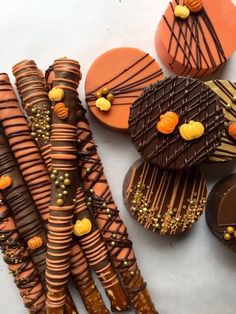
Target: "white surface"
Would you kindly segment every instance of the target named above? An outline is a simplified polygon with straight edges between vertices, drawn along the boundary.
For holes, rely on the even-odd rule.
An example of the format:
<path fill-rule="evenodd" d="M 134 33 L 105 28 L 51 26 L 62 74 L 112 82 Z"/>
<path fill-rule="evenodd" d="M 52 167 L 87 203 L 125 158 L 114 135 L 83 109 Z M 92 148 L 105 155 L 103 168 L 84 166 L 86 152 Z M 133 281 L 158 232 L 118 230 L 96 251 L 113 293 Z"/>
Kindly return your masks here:
<path fill-rule="evenodd" d="M 210 233 L 206 225 L 204 216 L 187 235 L 175 238 L 161 237 L 145 230 L 135 222 L 123 205 L 122 196 L 122 184 L 125 173 L 138 156 L 127 135 L 112 132 L 99 125 L 94 119 L 90 118 L 91 124 L 112 190 L 123 219 L 127 225 L 136 253 L 142 273 L 148 284 L 149 290 L 157 307 L 161 314 L 234 314 L 236 310 L 236 298 L 235 294 L 236 282 L 236 255 L 218 242 Z M 0 32 L 1 36 L 0 57 L 0 71 L 11 74 L 11 67 L 17 62 L 27 58 L 33 58 L 43 70 L 58 57 L 66 56 L 78 59 L 81 64 L 84 78 L 88 68 L 95 58 L 108 49 L 119 46 L 131 46 L 140 48 L 155 56 L 154 37 L 157 24 L 169 0 L 67 0 L 34 1 L 30 0 L 12 1 L 2 1 L 0 13 Z M 0 264 L 0 314 L 22 314 L 27 312 L 22 305 L 21 300 L 5 265 L 1 259 Z M 209 187 L 220 178 L 236 170 L 236 162 L 223 165 L 209 165 L 203 167 L 208 179 Z M 214 77 L 235 80 L 236 60 L 235 55 L 224 69 Z M 81 314 L 86 313 L 78 297 L 78 308 Z M 83 80 L 80 88 L 83 95 Z"/>

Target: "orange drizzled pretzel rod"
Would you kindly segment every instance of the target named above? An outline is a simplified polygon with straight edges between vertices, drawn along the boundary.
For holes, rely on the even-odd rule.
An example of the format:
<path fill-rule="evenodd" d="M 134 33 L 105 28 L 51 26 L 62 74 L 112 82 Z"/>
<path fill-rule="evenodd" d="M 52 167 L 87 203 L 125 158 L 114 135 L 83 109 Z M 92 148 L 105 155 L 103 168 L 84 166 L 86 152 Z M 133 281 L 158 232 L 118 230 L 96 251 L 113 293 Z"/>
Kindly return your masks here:
<path fill-rule="evenodd" d="M 120 284 L 117 276 L 114 270 L 108 257 L 108 252 L 99 230 L 91 213 L 87 206 L 83 191 L 79 186 L 76 195 L 76 207 L 74 219 L 76 223 L 75 224 L 75 230 L 80 227 L 85 223 L 89 229 L 84 231 L 80 234 L 77 233 L 79 241 L 91 266 L 95 271 L 103 286 L 111 302 L 112 310 L 120 311 L 128 308 L 128 302 L 127 297 L 123 289 Z"/>
<path fill-rule="evenodd" d="M 105 240 L 114 264 L 119 271 L 123 280 L 131 301 L 137 313 L 148 314 L 157 313 L 157 312 L 151 299 L 137 264 L 131 242 L 128 237 L 127 229 L 122 220 L 113 198 L 106 178 L 104 173 L 102 164 L 95 145 L 89 125 L 85 115 L 85 111 L 80 103 L 78 113 L 77 134 L 79 165 L 85 190 L 92 200 L 91 205 L 98 224 Z"/>
<path fill-rule="evenodd" d="M 50 211 L 48 230 L 47 259 L 46 278 L 48 291 L 46 303 L 48 314 L 56 312 L 63 313 L 65 302 L 65 286 L 68 281 L 70 270 L 70 253 L 72 241 L 72 224 L 75 207 L 76 188 L 77 184 L 76 172 L 77 168 L 76 145 L 76 109 L 77 105 L 76 100 L 77 95 L 76 91 L 80 80 L 80 67 L 78 63 L 72 60 L 59 59 L 54 62 L 54 67 L 57 79 L 54 80 L 54 87 L 50 92 L 49 97 L 52 101 L 53 107 L 51 135 L 51 169 L 52 187 Z M 57 110 L 58 107 L 62 108 L 62 112 Z M 64 120 L 68 117 L 68 121 Z"/>
<path fill-rule="evenodd" d="M 30 240 L 29 235 L 31 234 L 33 239 L 35 233 L 41 234 L 41 240 L 37 239 L 45 244 L 35 252 L 31 250 L 31 254 L 38 266 L 39 273 L 44 281 L 46 249 L 45 245 L 46 241 L 46 235 L 42 227 L 36 208 L 38 209 L 43 221 L 47 221 L 48 217 L 48 205 L 50 193 L 44 183 L 50 182 L 46 169 L 42 161 L 36 145 L 31 137 L 27 122 L 19 107 L 17 99 L 12 87 L 6 74 L 0 74 L 0 120 L 6 136 L 10 145 L 12 152 L 8 151 L 4 156 L 3 148 L 8 146 L 2 139 L 3 146 L 0 157 L 3 158 L 1 165 L 3 172 L 6 166 L 10 167 L 10 162 L 15 166 L 9 169 L 12 173 L 12 177 L 17 178 L 13 185 L 14 189 L 12 193 L 6 196 L 9 204 L 12 205 L 12 209 L 18 216 L 18 221 L 17 225 L 18 229 L 22 226 L 22 230 L 26 231 L 25 237 L 26 241 Z M 67 305 L 68 313 L 73 313 L 69 309 L 73 306 L 74 312 L 76 311 L 72 301 L 69 297 L 68 299 Z M 28 222 L 24 221 L 29 214 Z M 17 165 L 13 158 L 13 154 L 16 159 Z M 17 191 L 15 198 L 13 192 Z M 7 164 L 4 160 L 8 160 Z"/>
<path fill-rule="evenodd" d="M 5 203 L 1 194 L 0 195 L 0 245 L 3 255 L 3 259 L 8 266 L 9 273 L 13 275 L 15 283 L 23 300 L 25 306 L 31 314 L 41 313 L 42 314 L 46 313 L 45 306 L 46 295 L 38 273 L 37 268 L 34 264 L 30 256 L 30 253 L 21 238 L 17 230 L 16 224 L 9 207 Z"/>
<path fill-rule="evenodd" d="M 24 60 L 13 67 L 13 72 L 16 78 L 17 87 L 23 102 L 23 106 L 27 112 L 32 132 L 44 158 L 46 164 L 50 169 L 51 163 L 51 145 L 49 140 L 50 134 L 50 127 L 51 103 L 48 98 L 47 91 L 45 87 L 45 83 L 41 76 L 41 73 L 33 60 Z M 89 313 L 108 313 L 108 312 L 96 287 L 92 279 L 88 266 L 87 261 L 74 236 L 73 244 L 71 250 L 71 272 L 76 285 L 81 295 L 86 308 Z"/>
<path fill-rule="evenodd" d="M 126 226 L 124 224 L 119 214 L 119 211 L 112 197 L 111 191 L 104 173 L 101 161 L 98 155 L 96 146 L 94 142 L 88 121 L 85 114 L 86 112 L 78 99 L 79 110 L 77 116 L 78 116 L 77 131 L 78 153 L 79 156 L 78 163 L 80 171 L 79 176 L 81 176 L 87 196 L 92 200 L 91 206 L 98 225 L 106 242 L 112 260 L 114 265 L 119 271 L 129 295 L 129 297 L 137 313 L 144 314 L 148 313 L 153 314 L 157 313 L 146 286 L 146 284 L 140 273 L 132 247 L 132 243 L 129 239 Z M 49 89 L 54 76 L 52 65 L 46 72 L 46 79 Z"/>

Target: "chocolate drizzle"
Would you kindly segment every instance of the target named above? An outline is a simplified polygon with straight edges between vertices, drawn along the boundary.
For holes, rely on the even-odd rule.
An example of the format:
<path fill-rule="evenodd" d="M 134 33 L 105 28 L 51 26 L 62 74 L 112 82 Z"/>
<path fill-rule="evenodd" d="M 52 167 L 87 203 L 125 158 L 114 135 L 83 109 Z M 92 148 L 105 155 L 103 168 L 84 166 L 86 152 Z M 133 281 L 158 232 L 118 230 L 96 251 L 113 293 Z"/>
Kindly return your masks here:
<path fill-rule="evenodd" d="M 20 294 L 23 299 L 24 305 L 28 309 L 30 313 L 34 314 L 39 313 L 45 313 L 45 302 L 46 296 L 38 274 L 37 268 L 36 268 L 24 243 L 20 237 L 15 224 L 13 217 L 11 216 L 11 212 L 4 202 L 0 194 L 0 244 L 3 255 L 4 261 L 8 264 L 8 268 L 11 274 L 13 275 L 15 283 L 19 290 Z"/>
<path fill-rule="evenodd" d="M 163 18 L 170 32 L 170 36 L 168 49 L 168 53 L 173 56 L 173 61 L 169 65 L 172 69 L 180 50 L 182 54 L 182 60 L 180 61 L 184 68 L 180 75 L 186 76 L 190 75 L 198 77 L 201 77 L 214 70 L 227 61 L 227 59 L 224 53 L 223 49 L 216 32 L 204 8 L 198 13 L 192 14 L 185 20 L 174 17 L 174 7 L 170 1 L 170 5 L 174 18 L 171 25 L 167 18 L 164 14 Z M 175 0 L 176 4 L 180 4 L 178 0 Z M 210 36 L 210 40 L 206 35 L 206 31 L 208 36 Z M 215 53 L 218 57 L 213 57 Z"/>
<path fill-rule="evenodd" d="M 125 202 L 128 208 L 134 216 L 136 220 L 146 228 L 159 233 L 163 235 L 168 234 L 173 234 L 183 232 L 192 227 L 195 222 L 199 219 L 205 207 L 207 191 L 205 178 L 197 168 L 193 167 L 189 170 L 185 171 L 181 170 L 177 171 L 160 169 L 149 163 L 139 159 L 129 170 L 125 178 L 123 186 L 123 194 Z"/>
<path fill-rule="evenodd" d="M 31 251 L 31 255 L 34 261 L 38 268 L 39 273 L 41 277 L 42 281 L 44 281 L 45 262 L 46 252 L 46 235 L 44 231 L 43 226 L 41 225 L 39 216 L 35 207 L 34 203 L 18 168 L 17 164 L 9 147 L 5 137 L 1 128 L 0 131 L 0 175 L 7 175 L 11 177 L 13 181 L 12 185 L 6 189 L 1 191 L 7 203 L 12 210 L 13 215 L 15 220 L 18 231 L 21 236 L 26 242 L 35 236 L 39 236 L 44 240 L 44 245 L 37 250 Z"/>
<path fill-rule="evenodd" d="M 228 133 L 226 129 L 228 124 L 233 121 L 236 121 L 236 83 L 224 80 L 215 80 L 206 82 L 206 85 L 214 91 L 218 96 L 223 109 L 226 122 L 225 125 L 225 130 L 221 140 L 222 141 L 221 145 L 217 147 L 214 153 L 210 156 L 209 161 L 214 162 L 224 162 L 236 158 L 236 142 Z"/>
<path fill-rule="evenodd" d="M 94 142 L 87 118 L 86 118 L 84 108 L 79 104 L 77 131 L 78 141 L 78 162 L 85 190 L 88 196 L 92 197 L 92 209 L 109 251 L 111 257 L 115 266 L 120 273 L 122 277 L 130 299 L 135 308 L 138 313 L 157 313 L 146 288 L 146 284 L 143 279 L 140 273 L 132 247 L 132 243 L 128 237 L 127 229 L 120 217 L 119 212 L 113 199 L 111 193 L 107 180 L 105 176 L 102 164 L 97 152 L 97 148 Z"/>
<path fill-rule="evenodd" d="M 152 73 L 146 77 L 145 77 L 134 82 L 128 82 L 131 80 L 143 71 L 153 64 L 155 61 L 153 58 L 151 61 L 147 60 L 147 63 L 140 68 L 139 68 L 127 78 L 121 80 L 121 82 L 113 84 L 114 80 L 115 82 L 117 78 L 120 78 L 130 70 L 139 65 L 140 62 L 149 57 L 149 54 L 147 53 L 134 62 L 130 66 L 123 70 L 110 80 L 104 83 L 99 86 L 94 90 L 87 92 L 86 97 L 86 102 L 95 101 L 96 97 L 95 93 L 103 87 L 109 86 L 109 92 L 113 94 L 116 99 L 122 98 L 125 102 L 125 98 L 128 97 L 137 98 L 140 93 L 129 95 L 130 93 L 139 92 L 148 84 L 148 82 L 154 79 L 158 80 L 158 77 L 162 75 L 163 73 L 161 69 Z M 114 103 L 113 106 L 118 105 L 130 105 L 130 103 L 123 102 L 118 104 Z M 95 104 L 91 104 L 90 106 L 95 106 Z"/>
<path fill-rule="evenodd" d="M 202 161 L 215 151 L 216 147 L 221 144 L 221 137 L 224 127 L 224 121 L 223 112 L 220 105 L 218 97 L 208 88 L 202 83 L 191 78 L 175 77 L 170 77 L 155 84 L 145 89 L 142 95 L 136 100 L 131 108 L 129 123 L 129 130 L 131 138 L 136 148 L 146 160 L 162 168 L 177 169 L 187 168 Z M 179 126 L 191 120 L 198 121 L 203 124 L 205 129 L 204 134 L 201 138 L 190 141 L 185 141 L 181 137 L 177 127 L 172 134 L 167 135 L 157 132 L 156 125 L 160 119 L 160 115 L 168 111 L 172 111 L 179 115 Z"/>

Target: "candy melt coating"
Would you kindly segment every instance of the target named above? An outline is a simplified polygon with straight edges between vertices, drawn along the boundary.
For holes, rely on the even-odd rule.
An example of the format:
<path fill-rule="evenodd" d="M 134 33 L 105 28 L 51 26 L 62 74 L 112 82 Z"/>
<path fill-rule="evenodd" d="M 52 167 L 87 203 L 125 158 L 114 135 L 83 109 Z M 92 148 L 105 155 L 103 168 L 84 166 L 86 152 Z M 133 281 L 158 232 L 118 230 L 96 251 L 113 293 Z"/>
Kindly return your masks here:
<path fill-rule="evenodd" d="M 135 48 L 122 47 L 113 49 L 106 52 L 97 58 L 91 66 L 87 74 L 85 84 L 85 91 L 88 107 L 94 116 L 104 125 L 118 131 L 127 131 L 128 127 L 128 120 L 130 107 L 134 101 L 141 93 L 143 88 L 156 81 L 163 78 L 162 70 L 155 60 L 147 53 L 139 49 Z M 101 89 L 105 87 L 108 88 L 110 93 L 114 96 L 111 107 L 109 111 L 103 112 L 96 107 L 96 93 L 103 90 Z"/>
<path fill-rule="evenodd" d="M 180 0 L 172 0 L 168 6 L 158 26 L 155 40 L 157 53 L 163 63 L 173 72 L 178 75 L 197 77 L 207 76 L 216 70 L 228 60 L 236 48 L 234 34 L 236 26 L 236 21 L 234 17 L 236 13 L 236 7 L 231 0 L 202 0 L 203 7 L 199 12 L 191 13 L 187 19 L 176 18 L 174 14 L 174 9 L 176 5 L 181 4 Z M 187 2 L 193 4 L 193 1 L 185 1 L 185 6 Z"/>

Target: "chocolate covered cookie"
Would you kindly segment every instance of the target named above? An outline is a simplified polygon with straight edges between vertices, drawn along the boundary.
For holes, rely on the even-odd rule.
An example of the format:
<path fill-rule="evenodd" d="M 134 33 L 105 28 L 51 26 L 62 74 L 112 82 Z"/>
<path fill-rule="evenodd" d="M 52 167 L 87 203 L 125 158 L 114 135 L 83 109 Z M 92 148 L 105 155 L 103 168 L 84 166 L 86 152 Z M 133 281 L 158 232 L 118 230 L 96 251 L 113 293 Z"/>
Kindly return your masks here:
<path fill-rule="evenodd" d="M 144 90 L 141 96 L 132 104 L 129 120 L 129 132 L 132 140 L 136 148 L 145 159 L 161 168 L 176 169 L 188 168 L 205 160 L 211 155 L 221 143 L 221 139 L 224 129 L 224 116 L 219 97 L 209 88 L 202 82 L 190 78 L 178 77 L 170 77 L 152 85 Z"/>
<path fill-rule="evenodd" d="M 169 4 L 158 26 L 155 40 L 157 53 L 162 62 L 173 72 L 178 75 L 197 77 L 202 77 L 210 74 L 215 71 L 228 60 L 236 49 L 235 34 L 236 23 L 235 21 L 236 7 L 232 0 L 172 0 Z"/>
<path fill-rule="evenodd" d="M 160 169 L 153 165 L 142 160 L 137 160 L 129 170 L 125 178 L 123 186 L 123 195 L 125 203 L 127 207 L 138 222 L 146 228 L 163 235 L 168 234 L 172 235 L 186 231 L 198 220 L 204 210 L 207 194 L 205 178 L 198 168 L 194 167 L 187 171 L 181 170 L 166 170 Z"/>
<path fill-rule="evenodd" d="M 131 105 L 139 96 L 144 88 L 157 81 L 163 78 L 163 73 L 160 67 L 154 59 L 147 53 L 136 48 L 121 47 L 123 48 L 117 48 L 107 51 L 97 58 L 91 66 L 86 76 L 85 87 L 86 100 L 91 113 L 104 125 L 118 131 L 127 131 L 128 127 L 128 119 Z"/>
<path fill-rule="evenodd" d="M 236 174 L 227 177 L 215 185 L 209 195 L 206 207 L 206 219 L 209 227 L 212 232 L 216 238 L 224 244 L 231 248 L 232 250 L 236 251 L 236 194 Z"/>
<path fill-rule="evenodd" d="M 225 128 L 224 133 L 221 140 L 222 141 L 221 145 L 217 147 L 214 153 L 210 156 L 209 161 L 214 162 L 224 162 L 236 158 L 236 83 L 225 80 L 213 80 L 206 82 L 206 85 L 212 89 L 220 98 L 220 102 L 222 106 L 225 118 Z"/>

